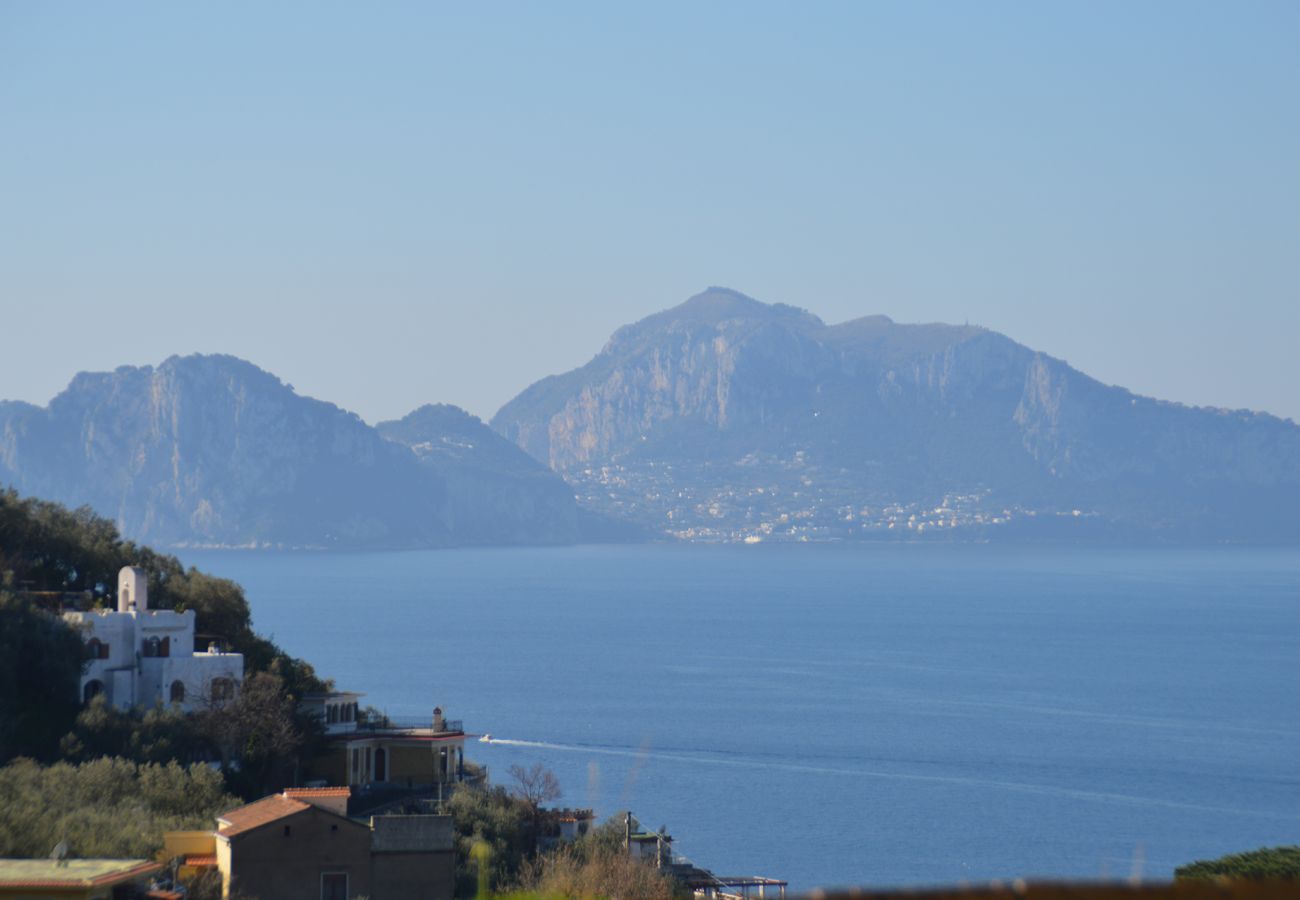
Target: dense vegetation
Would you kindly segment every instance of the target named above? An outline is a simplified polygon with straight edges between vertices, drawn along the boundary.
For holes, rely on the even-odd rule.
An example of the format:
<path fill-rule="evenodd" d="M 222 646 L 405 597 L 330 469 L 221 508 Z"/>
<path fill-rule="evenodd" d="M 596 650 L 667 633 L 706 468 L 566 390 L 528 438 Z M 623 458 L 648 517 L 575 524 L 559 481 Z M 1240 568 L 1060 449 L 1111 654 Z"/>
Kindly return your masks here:
<path fill-rule="evenodd" d="M 163 832 L 175 829 L 210 828 L 214 816 L 239 804 L 225 792 L 221 774 L 206 765 L 138 764 L 126 760 L 105 758 L 79 764 L 59 763 L 45 768 L 30 760 L 18 760 L 0 769 L 0 857 L 45 857 L 60 841 L 67 844 L 69 856 L 85 858 L 149 858 L 161 847 Z"/>
<path fill-rule="evenodd" d="M 239 584 L 183 567 L 178 559 L 122 539 L 112 523 L 84 508 L 72 511 L 53 503 L 18 496 L 13 490 L 0 492 L 0 763 L 23 756 L 42 761 L 86 762 L 104 757 L 120 757 L 140 764 L 220 760 L 226 773 L 226 788 L 249 799 L 286 784 L 296 760 L 314 751 L 320 725 L 295 713 L 301 694 L 328 688 L 308 663 L 292 657 L 252 630 L 249 605 Z M 64 593 L 80 593 L 94 605 L 114 606 L 117 572 L 125 565 L 141 566 L 149 572 L 150 606 L 195 611 L 198 629 L 206 639 L 217 638 L 245 657 L 245 679 L 236 700 L 188 716 L 167 708 L 120 711 L 99 700 L 81 708 L 79 684 L 83 653 L 80 633 L 42 606 L 56 606 Z"/>
<path fill-rule="evenodd" d="M 21 754 L 47 759 L 55 754 L 61 737 L 67 730 L 79 708 L 82 641 L 75 631 L 60 620 L 36 608 L 30 600 L 17 597 L 0 588 L 0 762 Z"/>
<path fill-rule="evenodd" d="M 245 655 L 246 672 L 268 671 L 281 677 L 292 696 L 326 687 L 308 663 L 292 657 L 252 630 L 250 609 L 241 587 L 232 581 L 211 576 L 192 568 L 187 570 L 177 558 L 123 539 L 112 522 L 84 507 L 72 511 L 58 504 L 19 496 L 14 490 L 0 491 L 0 573 L 12 587 L 37 592 L 91 591 L 103 604 L 114 604 L 117 573 L 123 566 L 134 565 L 148 570 L 150 605 L 156 608 L 194 609 L 200 633 L 221 639 L 232 649 Z"/>
<path fill-rule="evenodd" d="M 538 765 L 528 769 L 511 766 L 512 787 L 464 787 L 455 793 L 445 807 L 455 820 L 456 896 L 461 897 L 507 892 L 514 897 L 617 897 L 623 900 L 671 900 L 676 883 L 656 868 L 629 857 L 623 843 L 624 825 L 622 813 L 611 818 L 572 844 L 560 844 L 545 852 L 537 851 L 544 827 L 539 804 L 560 797 L 560 787 L 552 772 Z"/>
<path fill-rule="evenodd" d="M 1180 880 L 1199 880 L 1225 878 L 1232 880 L 1267 880 L 1272 879 L 1300 881 L 1300 846 L 1283 846 L 1227 855 L 1216 859 L 1197 861 L 1175 869 L 1175 877 Z"/>
<path fill-rule="evenodd" d="M 621 816 L 614 816 L 572 845 L 562 845 L 523 864 L 517 884 L 518 889 L 530 895 L 542 897 L 616 897 L 622 900 L 672 900 L 677 890 L 676 882 L 649 863 L 631 858 L 623 844 L 623 824 Z"/>

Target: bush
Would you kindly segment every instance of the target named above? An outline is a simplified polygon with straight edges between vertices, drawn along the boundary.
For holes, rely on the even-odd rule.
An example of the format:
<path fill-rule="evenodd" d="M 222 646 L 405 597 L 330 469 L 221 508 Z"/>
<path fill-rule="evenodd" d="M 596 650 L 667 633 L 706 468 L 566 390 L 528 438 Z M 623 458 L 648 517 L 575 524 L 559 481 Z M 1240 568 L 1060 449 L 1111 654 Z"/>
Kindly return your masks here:
<path fill-rule="evenodd" d="M 240 801 L 224 792 L 221 774 L 201 763 L 187 768 L 175 764 L 139 764 L 119 758 L 103 758 L 77 765 L 62 762 L 45 768 L 31 760 L 19 759 L 0 769 L 0 857 L 44 857 L 61 841 L 67 841 L 70 856 L 85 858 L 149 858 L 162 848 L 164 831 L 212 828 L 215 815 L 238 806 Z"/>
<path fill-rule="evenodd" d="M 1231 880 L 1300 880 L 1300 846 L 1282 846 L 1229 855 L 1211 860 L 1197 861 L 1175 869 L 1175 878 L 1181 880 L 1201 880 L 1225 878 Z"/>
<path fill-rule="evenodd" d="M 631 858 L 620 844 L 615 848 L 599 845 L 563 847 L 524 866 L 518 885 L 521 891 L 545 897 L 558 898 L 616 897 L 620 900 L 673 900 L 676 883 L 649 863 Z"/>

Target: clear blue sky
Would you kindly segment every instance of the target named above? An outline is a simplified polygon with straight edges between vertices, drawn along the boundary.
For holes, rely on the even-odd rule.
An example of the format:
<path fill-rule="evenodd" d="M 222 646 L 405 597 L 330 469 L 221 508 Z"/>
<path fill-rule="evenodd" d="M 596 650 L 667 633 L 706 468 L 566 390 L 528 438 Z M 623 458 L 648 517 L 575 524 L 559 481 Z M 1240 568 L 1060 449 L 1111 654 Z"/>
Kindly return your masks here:
<path fill-rule="evenodd" d="M 711 283 L 807 308 L 831 322 L 882 312 L 900 321 L 978 322 L 1063 359 L 1105 381 L 1180 402 L 1256 408 L 1300 419 L 1300 7 L 1297 2 L 648 4 L 69 4 L 8 1 L 0 14 L 0 397 L 45 403 L 79 370 L 158 362 L 175 352 L 233 352 L 374 422 L 431 401 L 455 402 L 485 417 L 533 379 L 585 363 L 617 326 L 679 302 Z"/>

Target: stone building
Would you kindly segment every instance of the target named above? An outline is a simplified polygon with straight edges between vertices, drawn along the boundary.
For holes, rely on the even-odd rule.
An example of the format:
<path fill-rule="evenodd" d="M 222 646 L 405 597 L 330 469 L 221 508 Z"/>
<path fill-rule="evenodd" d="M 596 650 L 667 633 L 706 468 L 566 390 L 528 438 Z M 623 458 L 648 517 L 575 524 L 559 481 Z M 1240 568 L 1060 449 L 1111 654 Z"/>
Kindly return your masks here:
<path fill-rule="evenodd" d="M 224 896 L 236 891 L 240 894 L 280 900 L 351 900 L 357 896 L 380 900 L 451 900 L 454 878 L 453 830 L 451 817 L 427 815 L 376 816 L 361 820 L 347 817 L 349 788 L 290 789 L 220 815 L 215 831 L 202 836 L 192 832 L 169 833 L 164 840 L 171 856 L 179 856 L 179 868 L 193 870 L 213 866 L 221 873 Z"/>
<path fill-rule="evenodd" d="M 125 567 L 118 573 L 117 610 L 95 610 L 64 613 L 64 619 L 82 631 L 85 643 L 86 665 L 80 682 L 83 702 L 103 693 L 112 706 L 123 709 L 160 703 L 174 705 L 187 712 L 232 698 L 243 678 L 243 655 L 225 652 L 215 645 L 195 653 L 195 611 L 153 610 L 148 606 L 148 574 L 143 568 Z"/>

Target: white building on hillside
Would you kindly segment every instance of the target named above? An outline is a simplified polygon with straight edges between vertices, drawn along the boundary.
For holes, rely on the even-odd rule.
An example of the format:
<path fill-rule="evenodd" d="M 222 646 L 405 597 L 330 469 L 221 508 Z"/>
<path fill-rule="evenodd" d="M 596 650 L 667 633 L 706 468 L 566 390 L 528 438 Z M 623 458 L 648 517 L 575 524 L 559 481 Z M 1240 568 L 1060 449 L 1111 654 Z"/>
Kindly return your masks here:
<path fill-rule="evenodd" d="M 83 630 L 86 652 L 86 663 L 81 682 L 83 702 L 103 692 L 112 706 L 123 709 L 160 703 L 175 705 L 187 712 L 232 698 L 243 677 L 243 654 L 222 652 L 214 646 L 206 652 L 194 652 L 195 611 L 149 610 L 146 570 L 127 566 L 118 573 L 117 609 L 64 613 L 64 619 Z"/>

